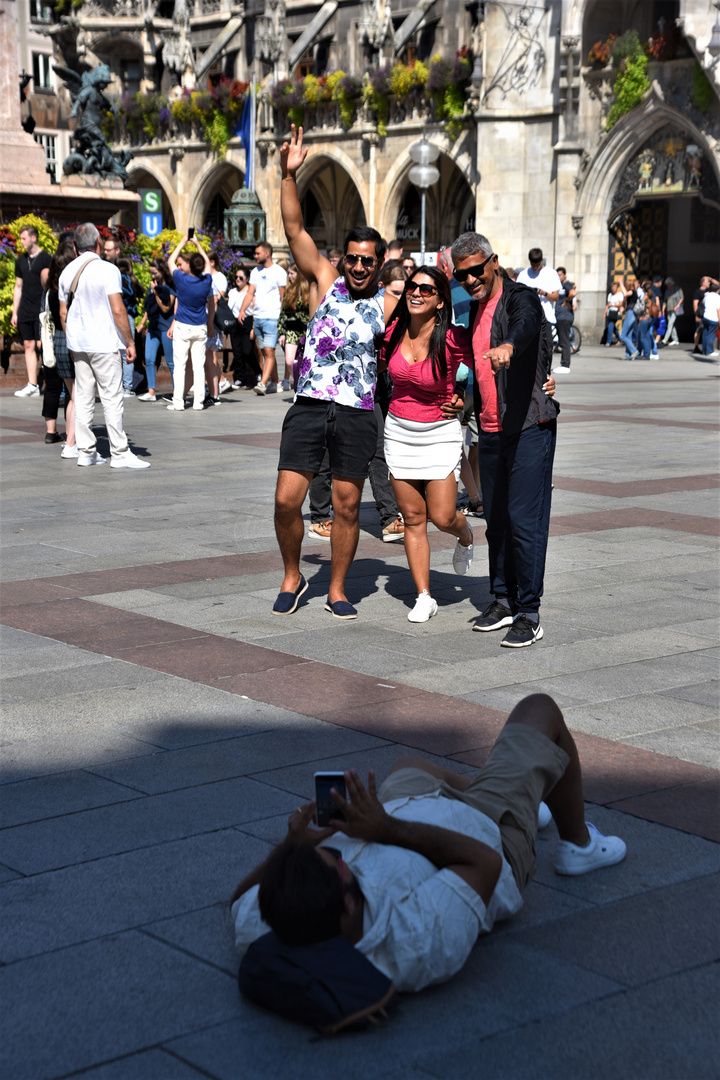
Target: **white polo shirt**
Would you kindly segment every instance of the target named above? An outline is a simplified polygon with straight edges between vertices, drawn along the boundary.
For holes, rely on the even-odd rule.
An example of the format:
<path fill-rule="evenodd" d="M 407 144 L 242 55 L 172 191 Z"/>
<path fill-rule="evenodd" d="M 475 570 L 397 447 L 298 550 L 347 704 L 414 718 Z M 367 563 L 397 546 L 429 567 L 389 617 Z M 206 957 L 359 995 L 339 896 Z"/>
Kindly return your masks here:
<path fill-rule="evenodd" d="M 529 267 L 521 272 L 517 278 L 518 282 L 536 290 L 540 289 L 544 292 L 549 293 L 560 292 L 561 284 L 558 273 L 552 267 L 543 266 L 536 272 Z M 556 324 L 555 302 L 549 300 L 545 297 L 539 297 L 547 323 Z"/>
<path fill-rule="evenodd" d="M 122 293 L 122 283 L 120 271 L 115 265 L 102 259 L 93 252 L 84 252 L 69 264 L 62 273 L 59 280 L 58 293 L 60 301 L 67 303 L 68 294 L 78 270 L 91 261 L 80 277 L 73 301 L 67 316 L 66 331 L 67 347 L 72 351 L 86 353 L 108 353 L 123 350 L 125 345 L 118 332 L 109 303 L 109 296 Z"/>
<path fill-rule="evenodd" d="M 255 319 L 278 319 L 281 308 L 281 298 L 279 289 L 285 287 L 287 282 L 287 275 L 284 269 L 276 263 L 272 263 L 269 267 L 256 266 L 251 272 L 249 281 L 255 288 L 255 295 L 253 300 L 254 314 Z"/>

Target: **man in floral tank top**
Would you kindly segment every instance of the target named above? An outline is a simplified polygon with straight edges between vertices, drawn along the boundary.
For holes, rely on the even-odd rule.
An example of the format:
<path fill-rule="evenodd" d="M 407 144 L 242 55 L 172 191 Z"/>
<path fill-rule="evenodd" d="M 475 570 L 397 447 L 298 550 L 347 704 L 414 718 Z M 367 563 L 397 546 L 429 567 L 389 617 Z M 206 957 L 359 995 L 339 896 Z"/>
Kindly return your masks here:
<path fill-rule="evenodd" d="M 303 358 L 300 362 L 296 398 L 283 423 L 275 504 L 275 528 L 286 572 L 272 613 L 279 615 L 293 614 L 307 585 L 299 566 L 304 527 L 301 509 L 313 476 L 319 472 L 327 448 L 330 460 L 334 517 L 331 544 L 331 578 L 325 609 L 339 619 L 355 619 L 358 613 L 345 596 L 345 579 L 355 553 L 359 535 L 359 506 L 365 478 L 377 444 L 377 423 L 374 410 L 378 347 L 384 335 L 386 318 L 396 301 L 378 285 L 386 245 L 377 230 L 359 225 L 345 237 L 341 274 L 319 251 L 304 226 L 295 178 L 309 151 L 302 146 L 302 127 L 297 133 L 293 124 L 291 140 L 281 148 L 281 208 L 284 227 L 295 262 L 310 283 L 317 300 L 307 331 Z"/>

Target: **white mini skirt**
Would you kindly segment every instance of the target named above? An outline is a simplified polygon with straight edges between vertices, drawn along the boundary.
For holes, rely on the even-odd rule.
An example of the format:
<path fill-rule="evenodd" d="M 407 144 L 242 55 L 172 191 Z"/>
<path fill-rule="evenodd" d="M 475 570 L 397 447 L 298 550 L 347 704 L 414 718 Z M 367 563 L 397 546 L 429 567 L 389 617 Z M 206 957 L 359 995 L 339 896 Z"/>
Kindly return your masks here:
<path fill-rule="evenodd" d="M 463 441 L 461 424 L 457 418 L 426 422 L 413 421 L 396 417 L 388 412 L 384 428 L 384 446 L 385 456 L 391 476 L 397 479 L 416 479 L 427 480 L 444 479 L 454 472 L 455 479 L 459 480 Z"/>

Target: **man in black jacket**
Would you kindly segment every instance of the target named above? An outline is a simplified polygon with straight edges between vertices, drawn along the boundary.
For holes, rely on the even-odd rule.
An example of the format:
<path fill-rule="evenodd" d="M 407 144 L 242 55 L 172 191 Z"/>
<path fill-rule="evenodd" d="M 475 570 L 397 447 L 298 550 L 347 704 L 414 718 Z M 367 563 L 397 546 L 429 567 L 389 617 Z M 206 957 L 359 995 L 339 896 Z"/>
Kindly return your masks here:
<path fill-rule="evenodd" d="M 470 317 L 475 374 L 474 391 L 479 433 L 479 457 L 489 556 L 490 590 L 494 598 L 472 628 L 484 632 L 510 627 L 501 645 L 516 648 L 530 645 L 544 636 L 539 619 L 548 536 L 558 405 L 549 397 L 546 385 L 552 358 L 541 305 L 535 292 L 523 285 L 501 278 L 497 256 L 486 238 L 476 233 L 463 233 L 451 247 L 456 277 L 472 298 Z"/>

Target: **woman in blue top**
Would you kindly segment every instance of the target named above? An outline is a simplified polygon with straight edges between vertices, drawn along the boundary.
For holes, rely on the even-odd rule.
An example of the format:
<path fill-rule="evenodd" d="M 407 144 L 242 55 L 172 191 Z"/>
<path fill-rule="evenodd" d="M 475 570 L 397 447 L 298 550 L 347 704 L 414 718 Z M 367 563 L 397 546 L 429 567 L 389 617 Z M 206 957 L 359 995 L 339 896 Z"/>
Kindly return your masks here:
<path fill-rule="evenodd" d="M 147 328 L 145 343 L 145 366 L 148 385 L 147 394 L 140 395 L 139 400 L 152 402 L 156 402 L 156 365 L 157 357 L 161 344 L 169 371 L 172 375 L 174 370 L 172 341 L 168 337 L 168 331 L 173 321 L 176 296 L 174 285 L 167 262 L 163 259 L 154 259 L 150 266 L 152 283 L 145 296 L 143 317 L 137 331 L 141 333 Z"/>
<path fill-rule="evenodd" d="M 194 236 L 192 241 L 198 250 L 190 255 L 181 252 L 189 241 L 187 233 L 180 241 L 170 257 L 169 266 L 177 294 L 177 302 L 174 319 L 167 333 L 173 344 L 174 373 L 173 380 L 173 403 L 167 408 L 179 411 L 184 411 L 184 396 L 185 373 L 188 355 L 191 359 L 193 372 L 193 409 L 199 411 L 204 408 L 205 390 L 205 380 L 204 369 L 207 338 L 212 335 L 215 311 L 210 262 Z"/>

